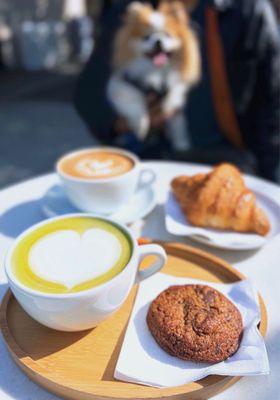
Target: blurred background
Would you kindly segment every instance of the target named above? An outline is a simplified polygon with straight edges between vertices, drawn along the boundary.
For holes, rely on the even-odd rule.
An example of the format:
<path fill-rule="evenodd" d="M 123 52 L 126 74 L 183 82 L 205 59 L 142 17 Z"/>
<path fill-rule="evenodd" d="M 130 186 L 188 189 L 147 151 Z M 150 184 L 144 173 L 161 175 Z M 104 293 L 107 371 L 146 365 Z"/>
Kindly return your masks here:
<path fill-rule="evenodd" d="M 74 107 L 73 99 L 78 79 L 95 46 L 96 39 L 102 26 L 102 15 L 118 1 L 86 0 L 0 0 L 0 188 L 33 176 L 50 171 L 56 159 L 63 153 L 77 147 L 89 146 L 99 143 Z M 275 12 L 279 12 L 279 0 L 273 0 Z M 94 101 L 90 106 L 95 110 Z"/>
<path fill-rule="evenodd" d="M 101 2 L 80 0 L 0 0 L 0 186 L 8 185 L 31 176 L 50 171 L 56 159 L 64 152 L 75 147 L 92 145 L 95 141 L 73 107 L 73 95 L 78 75 L 93 49 L 94 41 L 95 20 L 100 12 Z"/>

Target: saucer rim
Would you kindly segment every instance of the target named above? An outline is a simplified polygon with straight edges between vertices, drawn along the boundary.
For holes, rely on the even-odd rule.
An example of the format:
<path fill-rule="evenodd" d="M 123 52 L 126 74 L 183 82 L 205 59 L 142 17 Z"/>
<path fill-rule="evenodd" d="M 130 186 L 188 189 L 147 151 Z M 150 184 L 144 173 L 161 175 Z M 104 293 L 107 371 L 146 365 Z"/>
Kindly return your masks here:
<path fill-rule="evenodd" d="M 42 197 L 40 201 L 40 208 L 42 212 L 46 218 L 51 218 L 78 212 L 85 214 L 89 213 L 81 211 L 72 206 L 71 204 L 67 199 L 64 193 L 63 194 L 63 189 L 61 183 L 57 182 L 50 186 L 46 191 Z M 111 214 L 105 215 L 100 214 L 100 218 L 101 217 L 109 218 L 115 220 L 120 223 L 127 225 L 131 224 L 138 220 L 140 220 L 148 216 L 156 206 L 156 193 L 154 184 L 150 184 L 140 189 L 134 193 L 132 199 L 136 196 L 138 191 L 150 191 L 151 199 L 145 207 L 139 208 L 139 211 L 136 216 L 132 219 L 128 219 L 113 217 L 118 211 Z M 47 200 L 51 196 L 48 196 L 49 191 L 55 186 L 59 187 L 60 191 L 63 195 L 64 199 L 66 199 L 73 208 L 73 211 L 67 212 L 64 214 L 55 212 L 51 206 L 50 208 Z M 95 215 L 99 215 L 99 214 L 94 213 Z"/>

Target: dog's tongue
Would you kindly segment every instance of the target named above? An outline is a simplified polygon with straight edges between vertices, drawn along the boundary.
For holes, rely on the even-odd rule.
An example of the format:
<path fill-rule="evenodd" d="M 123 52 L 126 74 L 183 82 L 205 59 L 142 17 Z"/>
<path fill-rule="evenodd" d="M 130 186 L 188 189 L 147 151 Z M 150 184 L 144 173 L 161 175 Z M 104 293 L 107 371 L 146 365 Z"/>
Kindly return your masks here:
<path fill-rule="evenodd" d="M 166 54 L 162 52 L 163 53 L 159 53 L 154 56 L 153 57 L 153 62 L 155 66 L 159 66 L 159 67 L 164 65 L 167 61 L 167 56 Z"/>

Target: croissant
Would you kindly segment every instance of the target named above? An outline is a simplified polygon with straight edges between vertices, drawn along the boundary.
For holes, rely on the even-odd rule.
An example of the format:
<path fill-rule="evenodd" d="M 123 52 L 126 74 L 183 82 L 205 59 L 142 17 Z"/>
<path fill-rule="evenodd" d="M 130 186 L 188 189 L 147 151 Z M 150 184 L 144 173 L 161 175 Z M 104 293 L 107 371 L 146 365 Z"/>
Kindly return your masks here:
<path fill-rule="evenodd" d="M 173 179 L 171 184 L 174 195 L 187 219 L 192 224 L 196 226 L 230 230 L 241 232 L 253 232 L 264 236 L 269 232 L 270 228 L 269 220 L 263 210 L 257 206 L 255 195 L 246 187 L 242 176 L 239 170 L 235 166 L 225 163 L 214 168 L 210 173 L 204 174 L 197 174 L 193 176 L 179 176 Z"/>

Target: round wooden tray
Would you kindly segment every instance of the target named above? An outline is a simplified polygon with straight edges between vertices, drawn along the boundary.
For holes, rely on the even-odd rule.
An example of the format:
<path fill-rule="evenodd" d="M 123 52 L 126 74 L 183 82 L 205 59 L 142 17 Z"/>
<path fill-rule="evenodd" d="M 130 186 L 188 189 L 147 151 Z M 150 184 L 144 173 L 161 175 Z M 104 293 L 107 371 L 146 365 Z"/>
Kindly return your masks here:
<path fill-rule="evenodd" d="M 36 322 L 25 313 L 19 305 L 9 290 L 5 296 L 1 305 L 0 324 L 5 342 L 15 362 L 32 380 L 51 392 L 66 399 L 80 400 L 131 399 L 154 399 L 199 400 L 206 399 L 224 390 L 239 380 L 239 377 L 210 376 L 196 382 L 177 387 L 160 389 L 117 381 L 113 378 L 114 371 L 137 289 L 134 287 L 127 300 L 118 312 L 94 329 L 82 332 L 66 333 L 53 330 L 45 327 Z M 178 276 L 194 278 L 215 282 L 229 283 L 244 279 L 243 275 L 224 261 L 209 254 L 185 245 L 180 244 L 159 242 L 165 247 L 168 254 L 168 260 L 163 272 Z M 259 328 L 262 335 L 266 332 L 267 320 L 265 306 L 260 297 L 261 321 Z"/>

